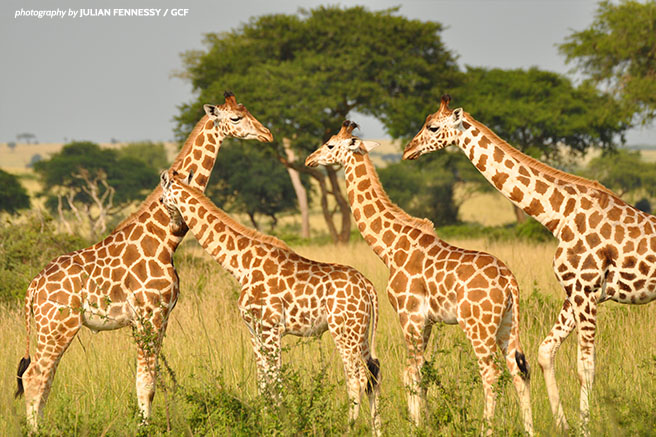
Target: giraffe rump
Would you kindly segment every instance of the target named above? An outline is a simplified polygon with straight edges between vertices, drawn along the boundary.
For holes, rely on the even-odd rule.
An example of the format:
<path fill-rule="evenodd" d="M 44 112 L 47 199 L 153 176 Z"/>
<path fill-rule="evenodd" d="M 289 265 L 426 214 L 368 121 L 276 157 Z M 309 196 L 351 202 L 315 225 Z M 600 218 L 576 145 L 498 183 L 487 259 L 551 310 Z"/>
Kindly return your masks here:
<path fill-rule="evenodd" d="M 29 366 L 31 362 L 31 360 L 29 356 L 24 357 L 20 360 L 17 372 L 17 389 L 14 395 L 15 399 L 19 397 L 24 393 L 24 388 L 22 378 L 22 376 Z"/>

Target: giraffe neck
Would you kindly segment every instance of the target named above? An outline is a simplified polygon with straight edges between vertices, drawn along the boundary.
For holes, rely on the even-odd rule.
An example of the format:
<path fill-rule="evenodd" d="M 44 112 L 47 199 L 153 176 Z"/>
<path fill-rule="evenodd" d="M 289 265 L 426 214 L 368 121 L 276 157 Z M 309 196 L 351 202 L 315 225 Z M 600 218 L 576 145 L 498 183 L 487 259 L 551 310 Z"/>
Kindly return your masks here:
<path fill-rule="evenodd" d="M 432 238 L 437 238 L 430 220 L 412 217 L 392 202 L 385 193 L 374 166 L 367 154 L 349 153 L 343 164 L 346 178 L 348 198 L 358 228 L 365 240 L 379 257 L 388 265 L 396 245 L 402 240 L 401 235 L 416 230 L 416 234 L 430 234 Z"/>
<path fill-rule="evenodd" d="M 456 144 L 464 152 L 479 171 L 506 197 L 514 204 L 546 227 L 557 237 L 562 224 L 575 210 L 577 197 L 589 190 L 596 190 L 599 195 L 606 194 L 614 195 L 598 183 L 557 170 L 520 152 L 501 139 L 485 126 L 465 112 L 463 120 L 463 131 Z"/>
<path fill-rule="evenodd" d="M 224 137 L 215 127 L 213 122 L 205 115 L 195 126 L 170 168 L 188 174 L 191 170 L 194 174 L 192 185 L 204 192 Z M 141 225 L 156 238 L 161 242 L 165 242 L 173 251 L 185 236 L 186 228 L 174 234 L 168 225 L 169 220 L 167 210 L 160 204 L 159 200 L 162 195 L 162 188 L 158 185 L 142 203 L 139 208 L 116 227 L 112 234 L 124 231 L 130 232 L 134 226 Z"/>
<path fill-rule="evenodd" d="M 201 191 L 195 188 L 178 184 L 179 190 L 175 195 L 179 211 L 189 229 L 204 249 L 212 256 L 242 284 L 247 279 L 253 263 L 260 263 L 262 257 L 276 249 L 291 252 L 290 248 L 282 241 L 274 237 L 265 235 L 255 230 L 242 225 L 230 217 L 203 195 Z"/>

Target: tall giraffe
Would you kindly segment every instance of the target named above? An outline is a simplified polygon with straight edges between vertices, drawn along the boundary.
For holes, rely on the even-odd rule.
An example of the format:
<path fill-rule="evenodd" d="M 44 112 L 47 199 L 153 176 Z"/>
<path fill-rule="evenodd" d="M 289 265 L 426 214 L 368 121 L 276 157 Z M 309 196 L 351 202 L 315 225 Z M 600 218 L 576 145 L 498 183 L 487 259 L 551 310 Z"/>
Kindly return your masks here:
<path fill-rule="evenodd" d="M 59 361 L 82 325 L 94 331 L 109 330 L 130 326 L 134 329 L 138 348 L 136 387 L 139 408 L 144 421 L 149 418 L 155 390 L 155 371 L 157 355 L 166 327 L 169 314 L 177 302 L 179 287 L 178 277 L 173 264 L 173 253 L 188 230 L 183 226 L 173 229 L 169 227 L 169 218 L 165 208 L 158 202 L 162 188 L 158 186 L 147 198 L 137 211 L 117 226 L 115 230 L 103 240 L 90 247 L 57 257 L 48 264 L 33 280 L 27 289 L 25 301 L 25 319 L 27 331 L 27 344 L 24 358 L 19 362 L 16 397 L 25 392 L 28 424 L 35 430 L 47 399 Z M 223 139 L 229 136 L 269 142 L 273 139 L 271 133 L 256 120 L 243 105 L 237 104 L 234 94 L 226 92 L 225 103 L 219 106 L 204 105 L 206 115 L 198 122 L 170 168 L 196 172 L 194 184 L 204 191 Z M 35 360 L 30 359 L 30 335 L 32 314 L 34 318 L 37 337 Z"/>
<path fill-rule="evenodd" d="M 558 427 L 566 430 L 568 426 L 563 410 L 555 377 L 554 358 L 559 347 L 576 326 L 578 329 L 578 372 L 581 385 L 580 396 L 580 416 L 583 429 L 587 430 L 589 419 L 588 397 L 594 378 L 595 337 L 597 305 L 606 300 L 629 304 L 643 304 L 656 299 L 656 217 L 638 210 L 624 202 L 601 184 L 554 169 L 516 150 L 461 108 L 449 110 L 450 96 L 443 96 L 439 111 L 428 116 L 422 129 L 405 148 L 403 159 L 417 159 L 420 155 L 455 144 L 462 149 L 479 171 L 506 197 L 549 229 L 559 241 L 553 263 L 555 274 L 567 295 L 556 323 L 539 348 L 539 362 L 544 374 L 552 411 Z"/>
<path fill-rule="evenodd" d="M 497 345 L 502 351 L 518 395 L 525 430 L 532 435 L 532 424 L 529 385 L 529 370 L 519 340 L 519 299 L 517 282 L 510 270 L 498 259 L 486 253 L 464 249 L 449 245 L 437 236 L 430 221 L 411 217 L 389 200 L 367 153 L 377 144 L 361 140 L 351 133 L 357 125 L 347 120 L 339 132 L 306 159 L 306 164 L 311 167 L 341 163 L 345 172 L 348 196 L 354 218 L 363 237 L 390 270 L 387 290 L 389 301 L 398 314 L 408 350 L 408 359 L 403 378 L 408 389 L 408 402 L 411 417 L 418 425 L 425 400 L 425 393 L 420 380 L 425 351 L 434 322 L 458 324 L 466 334 L 477 357 L 485 394 L 484 420 L 488 427 L 494 415 L 495 397 L 493 387 L 500 373 L 494 361 Z"/>
<path fill-rule="evenodd" d="M 201 191 L 188 185 L 191 174 L 185 179 L 176 172 L 163 172 L 161 183 L 163 194 L 162 201 L 169 211 L 173 229 L 186 224 L 204 249 L 238 280 L 241 288 L 238 304 L 241 315 L 250 332 L 257 363 L 259 384 L 262 391 L 278 379 L 281 362 L 281 337 L 287 334 L 302 336 L 319 336 L 329 329 L 343 361 L 350 403 L 349 418 L 352 424 L 358 416 L 361 396 L 365 390 L 369 396 L 373 434 L 380 434 L 380 419 L 378 413 L 378 394 L 379 364 L 374 348 L 378 304 L 376 291 L 370 281 L 352 267 L 309 260 L 296 254 L 283 242 L 237 223 L 205 197 Z M 372 327 L 370 349 L 368 339 L 370 319 Z"/>

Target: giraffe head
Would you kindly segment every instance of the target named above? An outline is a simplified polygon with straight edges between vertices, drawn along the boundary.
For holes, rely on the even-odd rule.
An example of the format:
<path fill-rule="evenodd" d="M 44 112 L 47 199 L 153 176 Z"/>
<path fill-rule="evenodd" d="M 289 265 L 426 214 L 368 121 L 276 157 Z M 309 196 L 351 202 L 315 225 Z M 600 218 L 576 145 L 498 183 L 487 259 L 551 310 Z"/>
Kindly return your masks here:
<path fill-rule="evenodd" d="M 177 199 L 180 195 L 181 188 L 181 184 L 189 185 L 193 176 L 191 172 L 186 178 L 175 170 L 165 170 L 160 175 L 160 184 L 162 187 L 162 196 L 160 197 L 160 201 L 166 209 L 170 218 L 170 223 L 169 225 L 173 233 L 176 234 L 186 226 L 178 207 Z"/>
<path fill-rule="evenodd" d="M 461 107 L 454 110 L 449 109 L 450 95 L 442 96 L 440 108 L 435 113 L 428 115 L 422 129 L 418 132 L 410 143 L 405 147 L 403 155 L 403 160 L 413 160 L 426 153 L 442 149 L 455 143 L 463 130 L 463 111 Z"/>
<path fill-rule="evenodd" d="M 305 165 L 311 167 L 315 167 L 319 165 L 328 165 L 336 163 L 344 163 L 349 155 L 355 153 L 367 153 L 380 144 L 375 142 L 362 140 L 351 133 L 358 125 L 351 121 L 345 119 L 339 132 L 331 137 L 328 141 L 306 158 Z"/>
<path fill-rule="evenodd" d="M 225 99 L 225 103 L 221 105 L 215 105 L 205 104 L 204 109 L 209 118 L 214 122 L 215 128 L 221 133 L 223 137 L 232 137 L 242 139 L 255 139 L 262 142 L 269 142 L 273 141 L 273 137 L 270 131 L 265 127 L 253 116 L 250 113 L 246 107 L 237 103 L 235 96 L 232 92 L 227 91 L 224 93 Z"/>

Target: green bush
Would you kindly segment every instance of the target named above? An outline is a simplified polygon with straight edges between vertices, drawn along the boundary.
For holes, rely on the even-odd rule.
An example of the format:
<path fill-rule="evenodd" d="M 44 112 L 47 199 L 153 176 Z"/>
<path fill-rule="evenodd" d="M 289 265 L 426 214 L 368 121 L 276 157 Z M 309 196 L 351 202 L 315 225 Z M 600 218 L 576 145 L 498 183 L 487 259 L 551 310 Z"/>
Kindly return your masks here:
<path fill-rule="evenodd" d="M 486 227 L 479 224 L 468 223 L 459 225 L 441 226 L 436 229 L 439 236 L 447 240 L 452 239 L 484 238 L 490 241 L 511 241 L 519 239 L 526 241 L 538 242 L 555 241 L 554 237 L 547 229 L 534 219 L 530 218 L 522 223 L 499 227 Z"/>
<path fill-rule="evenodd" d="M 15 216 L 10 216 L 0 223 L 0 278 L 0 302 L 9 302 L 24 298 L 27 286 L 36 274 L 45 267 L 48 262 L 57 256 L 86 246 L 88 242 L 78 236 L 74 236 L 57 232 L 51 217 L 32 212 L 19 218 Z"/>
<path fill-rule="evenodd" d="M 25 189 L 21 184 L 17 176 L 0 170 L 0 186 L 2 186 L 2 190 L 0 190 L 0 211 L 6 211 L 10 213 L 13 213 L 20 209 L 30 208 L 30 198 Z"/>

